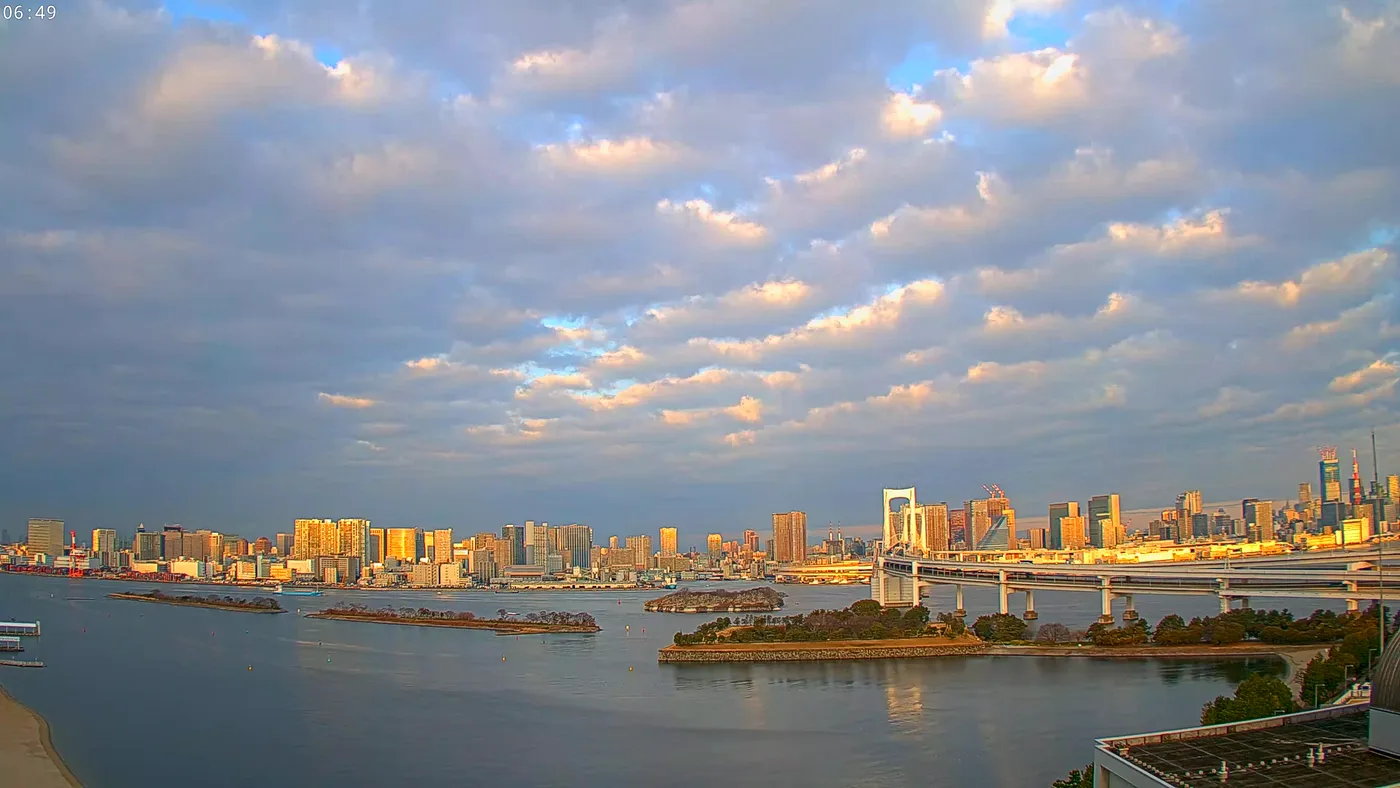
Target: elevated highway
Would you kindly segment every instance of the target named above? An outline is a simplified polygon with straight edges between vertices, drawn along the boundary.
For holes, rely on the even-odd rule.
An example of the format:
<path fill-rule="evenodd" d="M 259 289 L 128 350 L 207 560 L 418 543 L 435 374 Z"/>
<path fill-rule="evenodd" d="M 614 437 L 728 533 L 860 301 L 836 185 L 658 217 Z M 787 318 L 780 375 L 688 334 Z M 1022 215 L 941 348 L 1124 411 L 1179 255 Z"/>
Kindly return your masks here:
<path fill-rule="evenodd" d="M 955 585 L 957 615 L 964 615 L 963 589 L 966 585 L 998 588 L 1001 614 L 1009 613 L 1011 594 L 1025 594 L 1025 619 L 1035 619 L 1034 596 L 1036 590 L 1077 591 L 1101 595 L 1101 622 L 1112 622 L 1112 600 L 1117 597 L 1126 599 L 1125 621 L 1137 618 L 1133 597 L 1140 594 L 1189 595 L 1213 595 L 1219 598 L 1221 612 L 1228 611 L 1235 600 L 1247 607 L 1252 597 L 1302 598 L 1344 600 L 1349 610 L 1356 610 L 1362 602 L 1400 597 L 1400 545 L 1387 545 L 1383 551 L 1377 547 L 1228 560 L 1096 564 L 1038 563 L 1026 558 L 1015 562 L 953 560 L 894 555 L 877 558 L 871 580 L 872 598 L 890 606 L 912 606 L 918 603 L 923 587 L 932 584 Z M 1392 571 L 1389 586 L 1381 584 Z"/>

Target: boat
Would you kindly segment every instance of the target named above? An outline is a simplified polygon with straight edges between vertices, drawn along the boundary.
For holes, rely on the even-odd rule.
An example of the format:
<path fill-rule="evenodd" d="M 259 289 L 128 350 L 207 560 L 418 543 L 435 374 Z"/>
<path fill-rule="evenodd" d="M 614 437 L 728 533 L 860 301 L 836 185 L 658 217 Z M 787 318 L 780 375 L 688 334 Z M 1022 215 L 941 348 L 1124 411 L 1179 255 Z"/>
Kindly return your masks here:
<path fill-rule="evenodd" d="M 499 589 L 494 592 L 500 594 L 513 594 L 520 593 L 520 589 Z"/>
<path fill-rule="evenodd" d="M 319 596 L 324 593 L 318 589 L 288 589 L 279 583 L 274 589 L 274 593 L 283 595 L 304 596 Z"/>

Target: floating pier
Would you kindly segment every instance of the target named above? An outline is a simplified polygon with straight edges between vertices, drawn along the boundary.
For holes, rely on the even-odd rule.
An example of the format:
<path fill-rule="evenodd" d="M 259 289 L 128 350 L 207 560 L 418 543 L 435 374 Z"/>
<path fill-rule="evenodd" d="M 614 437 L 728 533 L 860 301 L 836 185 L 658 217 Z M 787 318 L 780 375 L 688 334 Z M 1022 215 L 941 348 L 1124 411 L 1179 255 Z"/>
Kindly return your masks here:
<path fill-rule="evenodd" d="M 10 621 L 6 622 L 0 621 L 0 636 L 36 637 L 40 635 L 40 622 L 33 622 L 31 623 Z"/>
<path fill-rule="evenodd" d="M 18 637 L 0 636 L 0 652 L 21 652 L 24 650 L 21 641 Z"/>

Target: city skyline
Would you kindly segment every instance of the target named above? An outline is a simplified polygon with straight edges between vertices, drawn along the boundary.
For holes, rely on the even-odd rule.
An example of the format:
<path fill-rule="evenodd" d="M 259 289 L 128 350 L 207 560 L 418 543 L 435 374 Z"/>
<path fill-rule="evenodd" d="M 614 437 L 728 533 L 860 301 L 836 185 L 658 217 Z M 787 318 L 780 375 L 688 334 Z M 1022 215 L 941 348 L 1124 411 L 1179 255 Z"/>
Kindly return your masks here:
<path fill-rule="evenodd" d="M 0 128 L 0 284 L 8 381 L 0 420 L 0 522 L 48 513 L 87 528 L 173 520 L 255 535 L 302 513 L 349 513 L 383 522 L 469 527 L 534 517 L 652 533 L 647 496 L 678 516 L 687 543 L 712 530 L 762 529 L 767 514 L 801 507 L 818 523 L 871 524 L 868 490 L 913 483 L 953 504 L 990 482 L 1004 484 L 1021 512 L 1111 489 L 1129 505 L 1169 505 L 1182 486 L 1206 486 L 1212 499 L 1287 498 L 1314 446 L 1364 447 L 1374 425 L 1387 469 L 1400 457 L 1397 246 L 1400 197 L 1391 21 L 1374 8 L 1300 2 L 1259 15 L 1246 4 L 1004 2 L 771 4 L 659 2 L 619 17 L 616 3 L 583 3 L 564 16 L 519 3 L 478 15 L 471 3 L 396 16 L 377 6 L 348 28 L 339 10 L 233 0 L 220 7 L 114 0 L 78 4 L 6 41 L 0 70 L 29 75 L 5 95 L 19 121 Z"/>

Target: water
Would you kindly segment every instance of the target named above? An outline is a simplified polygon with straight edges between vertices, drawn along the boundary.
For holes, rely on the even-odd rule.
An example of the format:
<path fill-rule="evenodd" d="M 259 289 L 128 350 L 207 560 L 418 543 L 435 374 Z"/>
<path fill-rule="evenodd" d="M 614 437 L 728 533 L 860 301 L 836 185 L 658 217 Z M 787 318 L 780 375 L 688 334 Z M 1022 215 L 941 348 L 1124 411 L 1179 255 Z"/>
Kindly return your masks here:
<path fill-rule="evenodd" d="M 1202 705 L 1254 669 L 1279 670 L 1276 661 L 1199 663 L 1140 660 L 989 658 L 752 665 L 658 665 L 655 651 L 710 617 L 643 612 L 647 592 L 520 593 L 332 592 L 322 597 L 282 597 L 283 606 L 311 611 L 341 600 L 477 612 L 552 610 L 590 611 L 605 630 L 597 635 L 496 636 L 489 633 L 313 620 L 291 615 L 264 616 L 105 599 L 110 591 L 146 591 L 138 584 L 0 575 L 0 619 L 42 620 L 44 634 L 21 657 L 46 661 L 45 670 L 0 669 L 0 683 L 52 723 L 55 745 L 88 788 L 144 788 L 155 785 L 248 786 L 324 786 L 416 783 L 429 784 L 701 786 L 775 784 L 815 786 L 979 785 L 1038 788 L 1091 760 L 1094 737 L 1196 725 Z M 1038 593 L 1039 620 L 1083 628 L 1097 615 L 1097 595 Z M 868 595 L 868 587 L 788 587 L 788 612 L 841 607 Z M 1169 612 L 1198 615 L 1216 612 L 1214 598 L 1140 598 L 1138 609 L 1152 621 Z M 995 608 L 994 592 L 978 588 L 965 598 L 970 618 Z M 936 588 L 930 607 L 950 609 L 953 591 Z"/>

